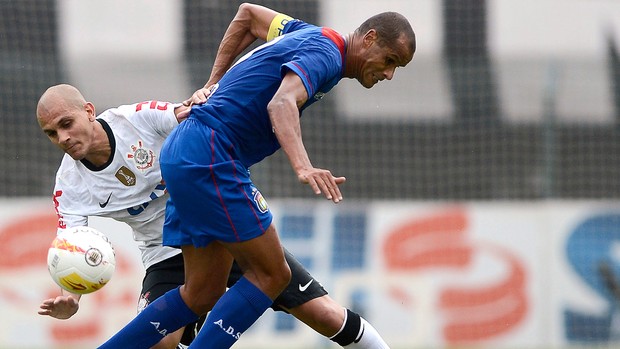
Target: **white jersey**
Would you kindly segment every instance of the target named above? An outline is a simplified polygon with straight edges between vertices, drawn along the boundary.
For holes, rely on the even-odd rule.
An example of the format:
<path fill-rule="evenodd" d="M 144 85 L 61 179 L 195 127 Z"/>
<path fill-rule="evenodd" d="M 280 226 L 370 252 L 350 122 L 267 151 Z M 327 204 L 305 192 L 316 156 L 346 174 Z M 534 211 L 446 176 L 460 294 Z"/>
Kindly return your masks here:
<path fill-rule="evenodd" d="M 178 105 L 165 102 L 150 101 L 106 110 L 95 119 L 102 124 L 109 138 L 112 152 L 110 160 L 104 166 L 96 167 L 87 161 L 77 161 L 65 154 L 57 173 L 54 194 L 54 202 L 58 216 L 58 230 L 77 226 L 88 225 L 88 216 L 109 217 L 128 224 L 132 228 L 134 240 L 138 243 L 145 268 L 180 253 L 180 249 L 162 246 L 162 232 L 164 223 L 166 203 L 168 196 L 160 171 L 159 158 L 160 150 L 165 139 L 178 124 L 174 109 Z"/>

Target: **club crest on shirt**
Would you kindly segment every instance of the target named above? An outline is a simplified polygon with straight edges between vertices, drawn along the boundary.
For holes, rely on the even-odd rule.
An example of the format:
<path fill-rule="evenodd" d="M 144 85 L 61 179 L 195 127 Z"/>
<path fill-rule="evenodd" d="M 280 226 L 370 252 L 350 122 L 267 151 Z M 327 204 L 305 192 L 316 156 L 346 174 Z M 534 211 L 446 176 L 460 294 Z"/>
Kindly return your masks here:
<path fill-rule="evenodd" d="M 134 186 L 136 183 L 136 177 L 134 173 L 128 168 L 126 166 L 122 166 L 116 171 L 115 176 L 118 180 L 126 186 Z"/>
<path fill-rule="evenodd" d="M 260 212 L 263 213 L 267 212 L 269 208 L 267 202 L 258 189 L 254 188 L 252 188 L 253 199 Z"/>
<path fill-rule="evenodd" d="M 136 165 L 136 168 L 140 170 L 144 170 L 153 166 L 154 161 L 155 157 L 154 152 L 150 149 L 144 147 L 142 141 L 138 139 L 138 145 L 131 145 L 132 153 L 128 153 L 127 156 L 128 159 L 133 159 Z"/>

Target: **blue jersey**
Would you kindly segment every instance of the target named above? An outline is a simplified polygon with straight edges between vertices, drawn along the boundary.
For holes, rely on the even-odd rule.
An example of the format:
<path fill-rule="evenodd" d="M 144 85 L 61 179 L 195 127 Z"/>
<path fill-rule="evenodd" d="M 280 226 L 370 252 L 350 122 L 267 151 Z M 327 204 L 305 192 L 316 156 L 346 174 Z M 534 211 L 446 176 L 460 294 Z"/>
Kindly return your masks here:
<path fill-rule="evenodd" d="M 282 79 L 288 71 L 292 71 L 300 77 L 304 84 L 309 97 L 302 110 L 321 98 L 343 78 L 345 42 L 342 36 L 330 28 L 318 27 L 299 20 L 293 20 L 286 24 L 283 35 L 255 49 L 240 59 L 222 78 L 217 89 L 209 98 L 208 103 L 193 108 L 191 116 L 203 122 L 213 129 L 224 134 L 235 146 L 235 152 L 239 159 L 245 166 L 249 167 L 275 152 L 280 146 L 273 131 L 267 109 L 268 104 L 281 84 Z"/>
<path fill-rule="evenodd" d="M 285 34 L 257 48 L 240 59 L 222 78 L 206 104 L 193 107 L 190 117 L 179 125 L 167 139 L 161 151 L 160 160 L 161 171 L 170 195 L 166 212 L 166 220 L 164 228 L 164 245 L 179 246 L 191 244 L 197 247 L 204 247 L 214 240 L 231 242 L 250 240 L 265 233 L 272 221 L 272 215 L 267 203 L 258 189 L 252 184 L 248 168 L 278 150 L 280 145 L 272 129 L 267 107 L 280 85 L 284 75 L 291 71 L 301 78 L 309 97 L 302 110 L 319 99 L 343 77 L 345 44 L 343 37 L 331 29 L 318 27 L 296 20 L 287 23 L 283 30 Z"/>

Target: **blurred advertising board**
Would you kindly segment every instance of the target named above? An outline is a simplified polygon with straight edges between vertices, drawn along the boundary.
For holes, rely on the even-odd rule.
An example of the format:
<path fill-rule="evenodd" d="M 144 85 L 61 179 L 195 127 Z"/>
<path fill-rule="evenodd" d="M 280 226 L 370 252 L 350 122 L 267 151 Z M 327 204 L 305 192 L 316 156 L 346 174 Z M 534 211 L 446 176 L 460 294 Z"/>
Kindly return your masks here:
<path fill-rule="evenodd" d="M 338 205 L 316 200 L 274 200 L 270 205 L 284 245 L 297 257 L 340 303 L 360 313 L 374 325 L 393 348 L 475 347 L 480 348 L 530 348 L 565 346 L 574 344 L 598 346 L 612 343 L 618 339 L 620 280 L 620 205 L 616 202 L 551 201 L 507 202 L 420 202 L 398 201 L 345 202 Z M 92 347 L 103 342 L 134 316 L 143 272 L 138 252 L 126 225 L 106 219 L 91 218 L 91 225 L 108 234 L 116 249 L 118 267 L 112 281 L 100 291 L 82 298 L 79 312 L 69 320 L 60 321 L 36 314 L 41 301 L 58 293 L 58 289 L 49 276 L 46 267 L 47 249 L 55 233 L 56 220 L 51 199 L 1 199 L 0 207 L 0 307 L 3 311 L 0 328 L 0 348 L 43 348 Z M 337 347 L 287 314 L 269 311 L 235 345 L 240 348 L 291 348 L 292 344 L 300 348 Z"/>

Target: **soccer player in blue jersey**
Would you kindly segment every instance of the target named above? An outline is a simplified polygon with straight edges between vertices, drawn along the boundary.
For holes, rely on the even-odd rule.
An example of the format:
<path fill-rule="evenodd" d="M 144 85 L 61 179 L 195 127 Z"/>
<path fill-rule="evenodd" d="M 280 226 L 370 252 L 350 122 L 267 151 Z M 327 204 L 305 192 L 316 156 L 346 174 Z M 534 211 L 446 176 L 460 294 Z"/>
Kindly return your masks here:
<path fill-rule="evenodd" d="M 415 50 L 415 35 L 407 19 L 398 13 L 386 12 L 371 17 L 353 32 L 344 36 L 329 28 L 316 26 L 266 10 L 259 15 L 233 19 L 220 46 L 209 85 L 208 103 L 194 106 L 188 118 L 173 131 L 162 148 L 160 160 L 162 173 L 170 194 L 164 230 L 164 244 L 182 247 L 185 268 L 185 284 L 154 301 L 123 329 L 100 348 L 147 348 L 162 337 L 210 311 L 202 329 L 190 347 L 223 349 L 231 347 L 245 330 L 255 322 L 289 283 L 291 276 L 267 202 L 251 181 L 248 168 L 282 148 L 300 182 L 309 185 L 314 192 L 336 203 L 343 199 L 339 187 L 346 178 L 334 176 L 329 170 L 313 167 L 302 141 L 299 117 L 306 107 L 317 101 L 343 78 L 356 78 L 366 89 L 393 76 L 397 67 L 404 67 L 412 60 Z M 284 34 L 255 49 L 240 59 L 222 75 L 220 69 L 229 66 L 234 58 L 257 38 L 269 37 Z M 243 277 L 226 292 L 226 281 L 233 257 L 242 269 Z M 260 33 L 260 21 L 272 23 L 268 34 Z"/>

